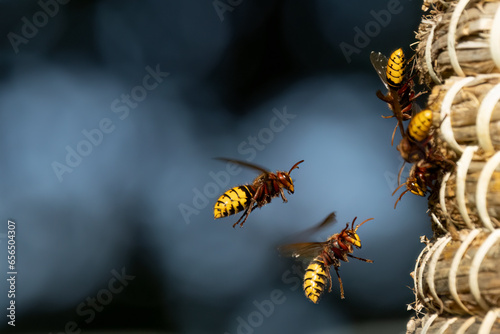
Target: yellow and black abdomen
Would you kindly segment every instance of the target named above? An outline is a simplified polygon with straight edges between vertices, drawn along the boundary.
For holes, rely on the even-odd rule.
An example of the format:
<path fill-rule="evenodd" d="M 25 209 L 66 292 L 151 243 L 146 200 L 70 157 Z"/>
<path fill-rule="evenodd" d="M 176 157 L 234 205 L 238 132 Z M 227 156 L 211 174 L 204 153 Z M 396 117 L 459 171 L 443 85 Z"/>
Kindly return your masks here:
<path fill-rule="evenodd" d="M 387 84 L 393 88 L 397 88 L 401 86 L 403 82 L 405 76 L 406 62 L 405 56 L 403 50 L 399 48 L 391 54 L 387 64 L 386 70 Z"/>
<path fill-rule="evenodd" d="M 310 299 L 312 302 L 317 303 L 321 295 L 324 291 L 329 280 L 329 276 L 328 267 L 326 266 L 322 257 L 318 256 L 309 264 L 306 270 L 304 278 L 303 286 L 306 297 Z"/>
<path fill-rule="evenodd" d="M 417 141 L 415 142 L 420 142 L 427 138 L 429 134 L 431 128 L 432 122 L 432 110 L 426 109 L 413 116 L 408 126 L 408 134 L 412 140 Z"/>
<path fill-rule="evenodd" d="M 219 198 L 215 204 L 214 209 L 214 219 L 225 217 L 237 213 L 246 209 L 250 202 L 254 194 L 253 188 L 249 185 L 245 185 L 241 186 L 238 186 L 228 190 L 221 196 Z"/>

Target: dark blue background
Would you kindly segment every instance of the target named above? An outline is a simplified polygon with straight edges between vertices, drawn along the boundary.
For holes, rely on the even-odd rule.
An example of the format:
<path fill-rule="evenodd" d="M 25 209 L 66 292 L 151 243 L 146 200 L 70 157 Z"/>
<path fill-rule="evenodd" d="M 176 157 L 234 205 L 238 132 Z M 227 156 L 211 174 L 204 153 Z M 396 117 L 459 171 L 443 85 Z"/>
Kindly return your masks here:
<path fill-rule="evenodd" d="M 87 330 L 145 330 L 181 333 L 403 333 L 410 314 L 405 307 L 413 300 L 411 272 L 420 249 L 419 236 L 430 232 L 425 200 L 408 193 L 394 211 L 394 178 L 403 162 L 390 140 L 395 121 L 380 118 L 391 112 L 374 94 L 383 87 L 368 59 L 372 49 L 386 54 L 403 46 L 409 55 L 421 14 L 419 1 L 370 1 L 220 1 L 229 10 L 217 12 L 213 1 L 68 1 L 1 1 L 0 162 L 0 268 L 7 273 L 7 219 L 14 219 L 17 229 L 16 329 L 10 327 L 4 314 L 0 326 L 5 331 L 64 332 L 65 328 Z M 341 301 L 334 272 L 333 291 L 315 305 L 307 300 L 292 269 L 293 260 L 279 258 L 275 248 L 288 237 L 322 220 L 330 211 L 336 211 L 340 222 L 310 239 L 323 241 L 357 216 L 360 221 L 374 217 L 358 231 L 364 247 L 354 255 L 375 260 L 372 265 L 354 260 L 341 266 L 346 298 Z M 291 174 L 296 186 L 286 205 L 280 199 L 252 213 L 243 228 L 231 228 L 238 216 L 213 220 L 213 203 L 227 188 L 251 182 L 257 173 L 247 169 L 224 179 L 225 164 L 212 158 L 220 156 L 251 161 L 272 170 L 287 170 L 301 158 L 306 161 Z M 120 290 L 113 277 L 122 270 L 131 277 Z M 1 306 L 8 307 L 6 279 L 0 285 Z M 107 302 L 96 312 L 86 303 L 94 297 Z M 146 77 L 154 69 L 169 73 L 155 81 Z M 339 45 L 358 48 L 347 58 Z M 53 166 L 69 166 L 58 177 Z M 80 158 L 66 156 L 71 150 L 83 152 Z M 290 116 L 285 122 L 273 118 L 285 112 Z M 269 304 L 273 294 L 278 294 L 280 303 Z M 128 94 L 133 99 L 128 105 L 120 100 Z M 109 133 L 97 132 L 103 121 Z M 90 145 L 85 133 L 93 135 L 94 144 Z M 370 28 L 366 38 L 355 35 Z M 251 136 L 259 140 L 252 149 Z"/>

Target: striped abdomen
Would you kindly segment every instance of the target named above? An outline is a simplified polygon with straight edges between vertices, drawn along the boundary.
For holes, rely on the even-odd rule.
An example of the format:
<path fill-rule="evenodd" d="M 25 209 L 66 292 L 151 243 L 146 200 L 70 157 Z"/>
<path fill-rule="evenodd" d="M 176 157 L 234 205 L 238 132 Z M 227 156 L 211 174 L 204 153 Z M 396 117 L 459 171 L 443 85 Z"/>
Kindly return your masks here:
<path fill-rule="evenodd" d="M 322 257 L 318 256 L 309 264 L 307 268 L 305 273 L 303 286 L 306 297 L 310 299 L 312 302 L 317 303 L 321 294 L 323 293 L 329 280 L 329 276 L 328 267 L 326 266 Z"/>
<path fill-rule="evenodd" d="M 432 110 L 426 109 L 413 116 L 408 126 L 408 134 L 412 140 L 417 141 L 415 142 L 420 142 L 427 138 L 429 134 L 432 123 Z"/>
<path fill-rule="evenodd" d="M 394 88 L 397 88 L 402 85 L 405 74 L 406 62 L 403 50 L 400 48 L 392 53 L 388 61 L 386 69 L 386 73 L 387 81 L 388 85 Z"/>
<path fill-rule="evenodd" d="M 219 198 L 215 204 L 214 209 L 214 219 L 225 217 L 237 213 L 246 209 L 254 194 L 253 188 L 249 185 L 244 185 L 235 187 L 227 191 L 221 196 Z"/>

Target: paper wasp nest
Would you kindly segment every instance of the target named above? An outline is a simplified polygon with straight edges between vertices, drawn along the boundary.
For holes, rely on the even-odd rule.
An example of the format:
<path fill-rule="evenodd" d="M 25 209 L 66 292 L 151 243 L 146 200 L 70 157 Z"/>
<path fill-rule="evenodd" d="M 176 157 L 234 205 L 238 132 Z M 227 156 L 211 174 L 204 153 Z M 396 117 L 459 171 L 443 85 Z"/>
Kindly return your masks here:
<path fill-rule="evenodd" d="M 455 165 L 451 169 L 442 171 L 434 192 L 429 198 L 429 208 L 433 223 L 434 238 L 427 245 L 419 256 L 413 273 L 416 302 L 411 306 L 418 314 L 408 322 L 406 333 L 500 333 L 500 1 L 461 1 L 425 0 L 423 6 L 424 14 L 417 34 L 416 65 L 420 81 L 431 89 L 426 107 L 432 111 L 434 131 L 432 140 L 434 149 Z"/>

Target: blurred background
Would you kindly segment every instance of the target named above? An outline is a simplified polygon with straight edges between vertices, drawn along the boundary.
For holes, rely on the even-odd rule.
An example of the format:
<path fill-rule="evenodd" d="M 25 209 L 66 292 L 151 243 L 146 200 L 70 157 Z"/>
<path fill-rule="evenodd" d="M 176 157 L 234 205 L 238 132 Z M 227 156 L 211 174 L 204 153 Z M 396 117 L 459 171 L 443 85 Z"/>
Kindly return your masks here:
<path fill-rule="evenodd" d="M 368 60 L 372 49 L 388 55 L 400 46 L 409 54 L 421 16 L 419 0 L 348 1 L 222 0 L 209 1 L 49 0 L 2 0 L 0 6 L 2 37 L 0 55 L 0 267 L 7 278 L 7 220 L 16 222 L 15 327 L 8 325 L 8 281 L 0 280 L 1 332 L 35 333 L 122 332 L 199 333 L 402 333 L 411 314 L 406 307 L 414 300 L 410 272 L 422 247 L 418 236 L 431 234 L 426 199 L 407 193 L 394 211 L 396 176 L 403 162 L 394 146 L 390 142 L 395 120 L 380 118 L 392 112 L 374 94 L 384 87 Z M 275 248 L 301 231 L 322 221 L 331 211 L 337 211 L 338 223 L 302 241 L 323 241 L 357 216 L 359 221 L 375 218 L 357 230 L 364 246 L 353 255 L 374 260 L 373 264 L 353 260 L 340 266 L 346 299 L 339 299 L 339 287 L 333 270 L 333 289 L 315 305 L 304 297 L 300 263 L 280 257 Z M 213 220 L 213 204 L 226 189 L 251 182 L 258 174 L 253 170 L 241 168 L 235 171 L 213 157 L 224 157 L 249 161 L 273 170 L 289 170 L 298 160 L 306 160 L 291 175 L 296 187 L 285 205 L 280 198 L 253 212 L 243 227 L 231 228 L 240 215 Z"/>

